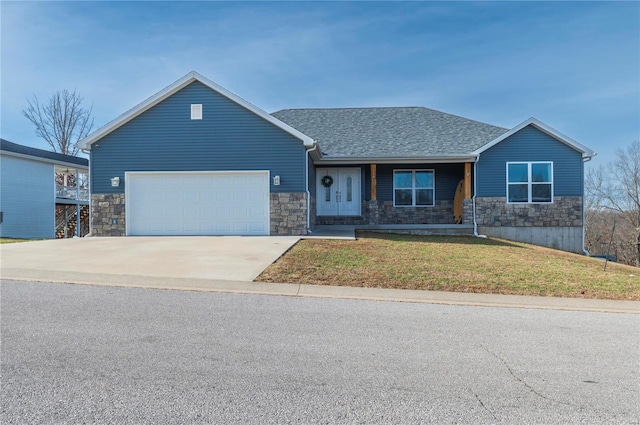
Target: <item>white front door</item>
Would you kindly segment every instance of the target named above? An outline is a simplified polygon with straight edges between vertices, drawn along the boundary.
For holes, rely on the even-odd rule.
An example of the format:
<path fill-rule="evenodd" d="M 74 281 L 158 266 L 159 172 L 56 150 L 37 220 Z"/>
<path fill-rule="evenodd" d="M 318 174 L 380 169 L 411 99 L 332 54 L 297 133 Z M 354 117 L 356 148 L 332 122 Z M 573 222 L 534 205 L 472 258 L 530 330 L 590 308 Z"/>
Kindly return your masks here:
<path fill-rule="evenodd" d="M 356 216 L 360 215 L 361 201 L 360 178 L 361 172 L 360 168 L 316 168 L 316 193 L 317 215 L 324 216 Z"/>

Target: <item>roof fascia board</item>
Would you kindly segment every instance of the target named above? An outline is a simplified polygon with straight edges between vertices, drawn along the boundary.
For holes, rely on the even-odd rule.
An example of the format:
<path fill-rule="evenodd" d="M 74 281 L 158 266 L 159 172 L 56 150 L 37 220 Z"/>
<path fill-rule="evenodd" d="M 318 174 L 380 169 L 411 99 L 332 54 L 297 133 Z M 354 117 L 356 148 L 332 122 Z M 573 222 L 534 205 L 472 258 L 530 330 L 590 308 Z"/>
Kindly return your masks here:
<path fill-rule="evenodd" d="M 85 149 L 90 149 L 90 145 L 128 122 L 172 95 L 193 82 L 198 81 L 213 90 L 224 96 L 243 107 L 302 141 L 305 147 L 312 147 L 315 142 L 308 136 L 291 127 L 259 108 L 222 87 L 196 72 L 192 71 L 176 81 L 119 116 L 89 135 L 79 143 Z"/>
<path fill-rule="evenodd" d="M 0 154 L 25 159 L 56 165 L 61 165 L 65 167 L 72 168 L 76 168 L 80 170 L 88 170 L 88 166 L 81 165 L 69 162 L 60 161 L 52 159 L 29 155 L 9 151 L 1 150 Z"/>
<path fill-rule="evenodd" d="M 340 158 L 324 156 L 323 158 L 315 162 L 318 165 L 360 164 L 394 164 L 403 163 L 408 164 L 443 163 L 454 163 L 475 162 L 478 156 L 462 155 L 460 156 L 443 156 L 439 157 L 435 156 L 427 157 L 386 157 L 382 158 L 378 157 L 348 157 Z"/>
<path fill-rule="evenodd" d="M 473 152 L 474 155 L 479 155 L 514 134 L 526 127 L 531 125 L 550 136 L 576 150 L 582 153 L 582 158 L 590 158 L 596 155 L 596 153 L 590 149 L 567 136 L 561 133 L 533 117 L 531 117 L 502 135 Z"/>

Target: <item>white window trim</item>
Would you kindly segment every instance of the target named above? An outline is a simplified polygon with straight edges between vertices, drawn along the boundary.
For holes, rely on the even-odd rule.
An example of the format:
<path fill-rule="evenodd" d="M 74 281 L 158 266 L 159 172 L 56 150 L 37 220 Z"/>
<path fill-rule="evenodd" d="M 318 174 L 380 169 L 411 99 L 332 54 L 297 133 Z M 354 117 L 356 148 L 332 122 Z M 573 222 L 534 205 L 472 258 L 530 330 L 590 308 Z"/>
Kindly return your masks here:
<path fill-rule="evenodd" d="M 202 104 L 191 104 L 191 120 L 202 120 L 203 114 L 203 108 Z"/>
<path fill-rule="evenodd" d="M 436 195 L 435 182 L 436 180 L 435 169 L 394 169 L 392 178 L 393 178 L 392 186 L 393 194 L 393 206 L 399 208 L 434 208 L 436 201 Z M 412 172 L 412 205 L 396 205 L 396 199 L 395 195 L 396 189 L 410 189 L 408 188 L 396 188 L 395 183 L 395 176 L 396 172 Z M 431 172 L 433 175 L 433 187 L 417 188 L 415 186 L 415 172 Z M 433 189 L 433 204 L 429 205 L 416 205 L 416 189 Z"/>
<path fill-rule="evenodd" d="M 515 161 L 515 162 L 506 162 L 506 198 L 507 204 L 519 205 L 530 204 L 553 204 L 554 196 L 554 172 L 553 161 Z M 528 191 L 528 202 L 509 202 L 509 186 L 512 184 L 524 184 L 527 183 Z M 532 182 L 532 164 L 550 164 L 551 170 L 550 182 L 538 182 L 536 183 Z M 509 183 L 509 164 L 519 165 L 524 164 L 528 166 L 528 182 L 518 182 Z M 535 184 L 551 184 L 551 199 L 549 202 L 537 201 L 532 201 L 532 186 Z"/>

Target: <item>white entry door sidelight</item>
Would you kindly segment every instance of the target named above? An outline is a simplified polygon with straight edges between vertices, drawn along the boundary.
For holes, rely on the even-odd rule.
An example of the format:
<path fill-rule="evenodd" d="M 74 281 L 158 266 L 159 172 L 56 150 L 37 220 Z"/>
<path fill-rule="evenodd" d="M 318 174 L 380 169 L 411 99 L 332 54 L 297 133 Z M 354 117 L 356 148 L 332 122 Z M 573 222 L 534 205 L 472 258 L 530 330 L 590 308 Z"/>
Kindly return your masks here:
<path fill-rule="evenodd" d="M 361 213 L 361 172 L 360 168 L 316 168 L 316 193 L 317 215 L 322 216 L 359 216 Z"/>

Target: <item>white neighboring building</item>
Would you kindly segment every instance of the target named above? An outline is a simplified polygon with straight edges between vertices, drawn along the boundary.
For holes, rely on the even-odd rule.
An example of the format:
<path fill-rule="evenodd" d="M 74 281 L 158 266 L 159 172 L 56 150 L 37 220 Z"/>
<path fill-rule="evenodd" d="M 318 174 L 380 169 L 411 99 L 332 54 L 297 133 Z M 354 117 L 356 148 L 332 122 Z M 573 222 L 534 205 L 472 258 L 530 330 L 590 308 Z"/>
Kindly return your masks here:
<path fill-rule="evenodd" d="M 83 236 L 88 233 L 89 221 L 89 202 L 88 177 L 89 165 L 87 159 L 61 154 L 16 144 L 0 138 L 0 237 L 32 239 Z M 80 215 L 80 226 L 76 224 Z"/>

